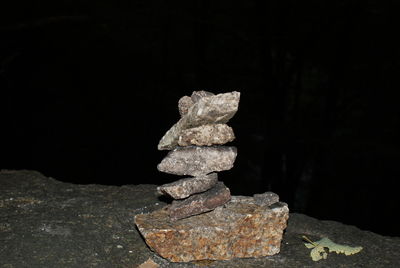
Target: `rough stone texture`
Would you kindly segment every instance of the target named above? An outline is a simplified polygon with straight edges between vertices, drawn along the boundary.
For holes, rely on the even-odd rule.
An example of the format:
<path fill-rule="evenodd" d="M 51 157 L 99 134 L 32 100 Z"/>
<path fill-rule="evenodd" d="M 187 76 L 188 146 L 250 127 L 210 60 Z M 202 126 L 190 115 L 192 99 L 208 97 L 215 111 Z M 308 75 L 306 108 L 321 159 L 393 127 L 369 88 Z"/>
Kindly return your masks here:
<path fill-rule="evenodd" d="M 235 138 L 234 133 L 232 128 L 225 124 L 210 124 L 188 129 L 182 131 L 180 136 L 178 138 L 178 146 L 188 146 L 193 145 L 202 146 L 221 145 L 233 141 Z"/>
<path fill-rule="evenodd" d="M 229 260 L 235 258 L 261 257 L 279 253 L 281 238 L 287 222 L 289 209 L 285 203 L 278 202 L 271 206 L 265 205 L 257 205 L 253 202 L 244 202 L 241 198 L 237 199 L 233 196 L 231 202 L 226 203 L 224 207 L 219 207 L 211 212 L 184 219 L 173 223 L 168 216 L 168 210 L 161 209 L 149 214 L 143 214 L 135 217 L 135 221 L 146 242 L 152 249 L 163 257 L 175 262 L 185 262 L 208 259 L 213 260 Z"/>
<path fill-rule="evenodd" d="M 126 186 L 80 185 L 61 182 L 32 171 L 2 171 L 0 177 L 0 268 L 18 268 L 61 267 L 65 268 L 86 267 L 136 267 L 145 262 L 150 258 L 162 268 L 196 268 L 203 267 L 234 268 L 257 268 L 261 267 L 282 268 L 316 267 L 331 268 L 343 267 L 358 268 L 400 268 L 400 237 L 383 236 L 334 221 L 322 221 L 301 214 L 291 213 L 281 246 L 281 253 L 268 257 L 235 259 L 230 261 L 205 261 L 194 263 L 172 263 L 160 257 L 148 248 L 135 226 L 133 219 L 136 214 L 151 212 L 165 206 L 156 194 L 157 185 L 130 185 Z M 359 253 L 351 256 L 340 254 L 329 254 L 328 259 L 313 263 L 310 257 L 310 250 L 305 247 L 300 236 L 305 235 L 314 241 L 326 236 L 335 242 L 352 246 L 362 246 L 363 250 Z M 397 218 L 390 219 L 398 222 Z"/>
<path fill-rule="evenodd" d="M 181 116 L 181 117 L 185 115 L 188 111 L 191 106 L 193 106 L 194 102 L 193 102 L 191 97 L 187 96 L 183 96 L 178 102 L 178 109 Z"/>
<path fill-rule="evenodd" d="M 165 134 L 160 141 L 158 145 L 158 150 L 169 150 L 174 149 L 177 145 L 178 139 L 181 134 L 182 130 L 207 124 L 226 123 L 232 118 L 237 111 L 240 98 L 240 92 L 232 92 L 209 96 L 200 98 L 194 105 L 190 107 L 186 115 L 185 115 L 169 130 Z"/>
<path fill-rule="evenodd" d="M 191 98 L 193 102 L 194 103 L 198 102 L 201 98 L 205 97 L 214 96 L 214 94 L 210 92 L 206 91 L 194 91 L 191 96 Z"/>
<path fill-rule="evenodd" d="M 79 267 L 134 267 L 147 260 L 150 256 L 143 247 L 143 241 L 132 221 L 134 215 L 151 209 L 163 207 L 161 203 L 157 204 L 154 186 L 145 185 L 135 186 L 126 186 L 78 185 L 61 182 L 32 171 L 1 171 L 0 179 L 0 267 L 4 268 Z"/>
<path fill-rule="evenodd" d="M 175 199 L 182 199 L 187 197 L 193 194 L 203 192 L 213 187 L 218 181 L 218 177 L 217 173 L 210 173 L 212 174 L 196 177 L 186 178 L 166 184 L 157 187 L 157 191 L 162 194 L 166 194 L 170 196 Z"/>
<path fill-rule="evenodd" d="M 157 167 L 159 171 L 177 175 L 184 175 L 199 176 L 218 171 L 228 170 L 232 168 L 237 154 L 237 149 L 233 147 L 220 146 L 216 147 L 201 147 L 192 146 L 188 147 L 179 147 L 169 152 L 168 154 Z"/>
<path fill-rule="evenodd" d="M 223 205 L 228 202 L 231 198 L 230 191 L 222 182 L 218 182 L 214 187 L 207 191 L 202 193 L 193 195 L 186 199 L 182 200 L 174 200 L 168 208 L 168 212 L 169 216 L 173 221 L 186 218 L 195 215 L 210 211 L 218 207 Z"/>
<path fill-rule="evenodd" d="M 276 193 L 270 192 L 264 192 L 266 193 L 258 194 L 254 194 L 253 197 L 249 196 L 236 196 L 235 195 L 231 202 L 239 202 L 253 204 L 260 205 L 269 206 L 278 202 L 279 202 L 279 197 Z"/>

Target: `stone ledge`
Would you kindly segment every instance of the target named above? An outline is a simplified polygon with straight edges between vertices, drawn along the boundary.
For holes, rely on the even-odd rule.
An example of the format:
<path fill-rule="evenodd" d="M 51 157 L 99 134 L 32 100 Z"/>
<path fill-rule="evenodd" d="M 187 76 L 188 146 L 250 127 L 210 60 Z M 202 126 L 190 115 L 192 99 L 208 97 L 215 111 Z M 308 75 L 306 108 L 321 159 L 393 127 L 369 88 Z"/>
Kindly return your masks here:
<path fill-rule="evenodd" d="M 159 257 L 148 248 L 135 226 L 133 216 L 154 211 L 164 206 L 156 194 L 157 185 L 128 185 L 124 186 L 80 185 L 61 182 L 33 171 L 1 171 L 0 176 L 0 267 L 18 268 L 23 267 L 131 267 L 136 268 L 150 258 L 162 268 L 228 267 L 232 268 L 255 267 L 289 268 L 308 267 L 322 267 L 326 268 L 341 267 L 394 268 L 400 267 L 400 238 L 383 236 L 334 221 L 323 221 L 301 214 L 291 213 L 283 239 L 280 253 L 269 257 L 237 259 L 229 261 L 218 261 L 203 263 L 199 266 L 195 263 L 173 263 Z M 300 236 L 305 235 L 314 240 L 327 236 L 335 242 L 364 248 L 359 254 L 349 256 L 330 254 L 328 259 L 314 263 L 310 257 L 310 251 L 305 246 Z"/>

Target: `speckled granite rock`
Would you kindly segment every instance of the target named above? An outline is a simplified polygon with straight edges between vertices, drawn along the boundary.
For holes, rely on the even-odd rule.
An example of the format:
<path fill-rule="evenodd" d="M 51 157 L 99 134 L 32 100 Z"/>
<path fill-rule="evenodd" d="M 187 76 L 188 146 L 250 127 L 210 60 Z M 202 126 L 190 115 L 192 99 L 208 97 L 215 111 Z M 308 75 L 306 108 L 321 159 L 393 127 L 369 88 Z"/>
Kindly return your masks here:
<path fill-rule="evenodd" d="M 183 130 L 178 138 L 178 145 L 181 146 L 191 146 L 189 145 L 203 146 L 222 145 L 232 141 L 235 139 L 234 133 L 232 128 L 225 124 L 207 124 L 209 125 L 204 125 L 197 127 Z"/>
<path fill-rule="evenodd" d="M 136 227 L 133 220 L 135 215 L 152 212 L 166 205 L 156 194 L 157 185 L 128 185 L 119 187 L 99 185 L 79 185 L 61 182 L 32 171 L 1 171 L 0 179 L 0 268 L 18 268 L 61 267 L 65 268 L 86 267 L 138 267 L 150 258 L 162 268 L 190 268 L 207 267 L 230 268 L 257 268 L 261 267 L 282 268 L 316 267 L 331 268 L 343 267 L 384 268 L 400 268 L 400 237 L 387 237 L 334 221 L 323 221 L 301 214 L 291 213 L 282 241 L 280 253 L 269 257 L 235 259 L 230 261 L 206 261 L 198 263 L 174 263 L 160 257 L 148 248 Z M 328 237 L 335 242 L 355 246 L 362 246 L 363 250 L 358 254 L 351 256 L 332 254 L 325 260 L 313 262 L 310 257 L 310 250 L 305 247 L 301 235 L 306 235 L 315 241 L 323 237 Z"/>
<path fill-rule="evenodd" d="M 237 149 L 234 147 L 221 146 L 215 147 L 202 147 L 191 146 L 187 147 L 179 147 L 169 152 L 168 154 L 157 167 L 159 171 L 177 175 L 185 175 L 198 176 L 205 175 L 212 172 L 227 170 L 231 169 L 236 158 L 237 153 Z"/>
<path fill-rule="evenodd" d="M 157 191 L 161 194 L 166 194 L 170 196 L 175 199 L 182 199 L 188 197 L 193 194 L 203 192 L 213 187 L 218 181 L 218 177 L 217 173 L 213 173 L 197 177 L 193 177 L 181 179 L 167 184 L 162 185 L 157 187 Z"/>
<path fill-rule="evenodd" d="M 279 253 L 283 231 L 286 227 L 286 222 L 289 216 L 287 204 L 278 202 L 268 206 L 272 201 L 264 199 L 265 204 L 258 204 L 253 200 L 233 196 L 231 201 L 213 211 L 174 222 L 170 220 L 167 209 L 161 209 L 149 214 L 144 214 L 135 216 L 135 222 L 148 245 L 161 256 L 175 262 L 187 262 L 197 260 L 230 260 L 234 258 L 262 257 Z"/>
<path fill-rule="evenodd" d="M 191 106 L 193 106 L 194 102 L 192 101 L 191 97 L 187 96 L 183 96 L 178 102 L 178 109 L 181 116 L 182 117 L 187 114 L 188 111 Z"/>
<path fill-rule="evenodd" d="M 235 92 L 224 93 L 216 95 L 202 97 L 192 106 L 188 110 L 186 114 L 174 125 L 166 133 L 159 142 L 158 147 L 159 150 L 173 150 L 177 145 L 178 139 L 182 131 L 186 129 L 196 127 L 207 124 L 226 123 L 232 118 L 237 111 L 240 98 L 240 92 Z"/>

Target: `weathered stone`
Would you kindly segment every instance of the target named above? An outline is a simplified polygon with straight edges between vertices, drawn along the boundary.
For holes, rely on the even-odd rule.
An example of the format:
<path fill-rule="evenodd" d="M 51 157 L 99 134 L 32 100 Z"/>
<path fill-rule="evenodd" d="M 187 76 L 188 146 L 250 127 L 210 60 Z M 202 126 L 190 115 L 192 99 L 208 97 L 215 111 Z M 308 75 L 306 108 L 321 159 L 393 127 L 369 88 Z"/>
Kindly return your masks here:
<path fill-rule="evenodd" d="M 185 115 L 174 125 L 166 133 L 159 142 L 158 147 L 159 150 L 169 150 L 174 149 L 177 145 L 178 139 L 182 131 L 189 128 L 197 127 L 201 125 L 219 123 L 227 123 L 234 115 L 238 109 L 238 106 L 240 98 L 240 92 L 234 92 L 219 94 L 200 98 L 194 105 L 190 107 L 186 115 Z"/>
<path fill-rule="evenodd" d="M 191 94 L 191 99 L 193 102 L 194 103 L 198 102 L 201 98 L 205 97 L 214 96 L 214 94 L 210 92 L 206 91 L 193 91 L 192 96 Z"/>
<path fill-rule="evenodd" d="M 155 193 L 157 185 L 138 185 L 108 186 L 96 184 L 82 185 L 63 182 L 42 175 L 34 171 L 21 171 L 1 170 L 0 175 L 0 267 L 132 267 L 137 267 L 150 258 L 162 268 L 203 267 L 234 268 L 257 268 L 262 267 L 285 268 L 314 267 L 332 268 L 343 267 L 370 267 L 377 268 L 400 267 L 400 238 L 397 231 L 391 236 L 385 236 L 335 221 L 318 220 L 302 214 L 292 213 L 283 237 L 279 254 L 263 258 L 238 258 L 227 261 L 202 261 L 200 266 L 190 263 L 174 263 L 158 256 L 149 249 L 133 222 L 134 215 L 148 213 L 166 206 Z M 305 235 L 314 241 L 327 237 L 338 243 L 353 246 L 363 246 L 363 252 L 350 256 L 330 254 L 326 260 L 315 262 L 310 258 L 310 250 L 305 247 L 301 235 Z M 393 210 L 381 209 L 378 216 L 389 221 L 382 221 L 386 229 L 376 229 L 388 233 L 396 227 L 400 225 L 399 219 L 393 216 Z M 172 226 L 181 225 L 185 221 L 191 220 L 196 227 L 196 218 L 215 212 L 211 212 L 174 222 Z M 376 209 L 386 203 L 377 202 Z M 167 228 L 166 237 L 172 233 Z M 151 221 L 144 224 L 149 228 Z M 155 232 L 159 232 L 159 224 Z"/>
<path fill-rule="evenodd" d="M 261 257 L 279 253 L 283 231 L 286 227 L 289 212 L 287 204 L 279 202 L 268 207 L 269 202 L 259 205 L 255 200 L 232 197 L 232 200 L 221 207 L 217 207 L 213 211 L 173 222 L 169 217 L 167 209 L 160 209 L 148 214 L 143 214 L 135 216 L 135 222 L 149 247 L 163 257 L 173 262 L 186 262 L 196 260 L 229 260 L 235 258 Z"/>
<path fill-rule="evenodd" d="M 214 209 L 219 206 L 223 205 L 231 199 L 230 191 L 222 182 L 218 182 L 214 187 L 207 191 L 202 193 L 193 195 L 186 199 L 182 200 L 174 200 L 168 208 L 168 212 L 171 219 L 175 221 L 176 220 L 183 219 L 195 215 L 210 211 Z"/>
<path fill-rule="evenodd" d="M 194 102 L 193 102 L 191 97 L 187 96 L 183 96 L 178 102 L 178 106 L 179 112 L 181 116 L 181 117 L 185 115 L 188 111 L 191 106 L 193 106 Z"/>
<path fill-rule="evenodd" d="M 213 187 L 218 182 L 218 177 L 217 173 L 210 173 L 212 174 L 196 177 L 186 178 L 170 183 L 157 187 L 157 191 L 162 194 L 166 194 L 176 199 L 182 199 L 187 197 L 193 194 L 203 192 Z"/>
<path fill-rule="evenodd" d="M 182 175 L 201 176 L 212 172 L 232 169 L 237 153 L 236 147 L 228 147 L 224 146 L 212 147 L 202 147 L 191 146 L 187 147 L 179 147 L 169 152 L 167 156 L 159 163 L 157 167 L 159 171 L 177 175 Z"/>
<path fill-rule="evenodd" d="M 206 146 L 217 145 L 215 144 L 221 145 L 234 140 L 235 138 L 232 128 L 225 124 L 210 124 L 188 129 L 182 131 L 178 139 L 178 145 L 183 146 L 195 145 L 200 146 Z"/>
<path fill-rule="evenodd" d="M 232 202 L 238 202 L 252 204 L 268 206 L 270 206 L 278 202 L 279 202 L 279 196 L 276 194 L 272 192 L 266 192 L 262 194 L 254 194 L 253 197 L 249 196 L 234 196 L 232 200 Z"/>

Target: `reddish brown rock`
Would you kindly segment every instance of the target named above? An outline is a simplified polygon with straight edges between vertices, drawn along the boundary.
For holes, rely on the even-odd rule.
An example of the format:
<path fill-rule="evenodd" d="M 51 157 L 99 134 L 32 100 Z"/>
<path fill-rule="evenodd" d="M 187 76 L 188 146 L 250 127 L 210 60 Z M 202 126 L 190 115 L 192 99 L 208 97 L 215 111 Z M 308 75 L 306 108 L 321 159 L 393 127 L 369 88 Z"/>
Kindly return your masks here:
<path fill-rule="evenodd" d="M 263 257 L 279 253 L 283 231 L 286 227 L 289 211 L 286 204 L 279 202 L 268 205 L 276 199 L 269 199 L 267 195 L 257 201 L 256 198 L 232 196 L 231 200 L 222 207 L 218 207 L 210 212 L 175 221 L 171 220 L 167 209 L 158 210 L 148 214 L 136 215 L 135 222 L 149 247 L 163 257 L 173 262 L 187 262 L 195 260 L 228 260 L 236 258 Z M 261 200 L 266 201 L 261 204 Z"/>
<path fill-rule="evenodd" d="M 218 182 L 214 187 L 207 191 L 202 193 L 193 195 L 186 199 L 182 200 L 174 200 L 168 209 L 169 216 L 173 220 L 177 220 L 200 214 L 206 212 L 210 211 L 214 209 L 219 206 L 223 205 L 231 199 L 230 191 L 222 182 Z"/>
<path fill-rule="evenodd" d="M 202 147 L 190 146 L 188 147 L 179 147 L 169 152 L 167 156 L 159 163 L 157 167 L 159 171 L 177 175 L 182 175 L 201 176 L 213 172 L 227 170 L 231 169 L 236 158 L 237 152 L 236 147 L 217 146 L 219 147 Z"/>
<path fill-rule="evenodd" d="M 186 178 L 170 183 L 159 186 L 157 189 L 159 193 L 168 195 L 175 199 L 182 199 L 187 197 L 193 194 L 203 192 L 213 187 L 217 183 L 218 179 L 217 173 L 210 173 L 212 174 L 196 177 Z"/>
<path fill-rule="evenodd" d="M 180 136 L 178 138 L 178 146 L 187 146 L 194 145 L 201 146 L 222 145 L 229 142 L 233 141 L 235 138 L 234 133 L 232 128 L 225 124 L 210 124 L 188 129 L 182 131 Z"/>

